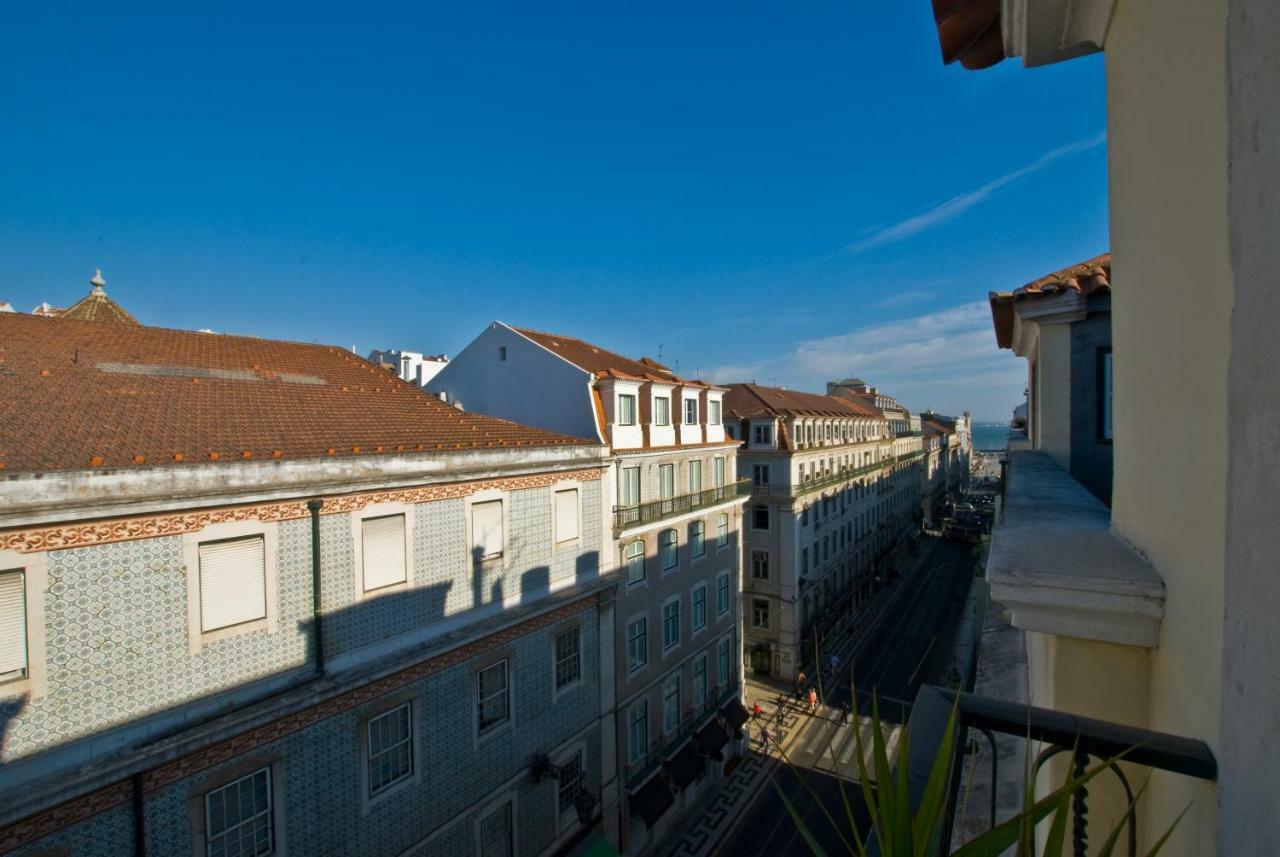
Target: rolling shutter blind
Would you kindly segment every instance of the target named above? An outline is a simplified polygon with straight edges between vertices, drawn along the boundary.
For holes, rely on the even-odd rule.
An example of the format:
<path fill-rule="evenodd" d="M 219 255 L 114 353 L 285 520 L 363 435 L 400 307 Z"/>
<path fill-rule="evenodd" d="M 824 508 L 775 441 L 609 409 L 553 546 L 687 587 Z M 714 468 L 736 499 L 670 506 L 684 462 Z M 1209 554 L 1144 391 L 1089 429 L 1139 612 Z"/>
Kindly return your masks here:
<path fill-rule="evenodd" d="M 405 515 L 392 515 L 362 520 L 362 544 L 363 584 L 366 591 L 406 581 L 407 577 L 405 547 Z"/>
<path fill-rule="evenodd" d="M 0 574 L 0 680 L 26 674 L 27 669 L 26 622 L 25 611 L 24 574 L 20 571 L 7 571 Z"/>
<path fill-rule="evenodd" d="M 578 538 L 578 491 L 574 489 L 559 491 L 555 493 L 555 542 L 561 542 Z"/>
<path fill-rule="evenodd" d="M 264 540 L 260 535 L 246 538 L 201 544 L 199 548 L 201 615 L 202 630 L 206 632 L 266 617 Z"/>
<path fill-rule="evenodd" d="M 472 504 L 472 515 L 473 544 L 481 559 L 499 556 L 503 553 L 502 508 L 501 500 Z"/>

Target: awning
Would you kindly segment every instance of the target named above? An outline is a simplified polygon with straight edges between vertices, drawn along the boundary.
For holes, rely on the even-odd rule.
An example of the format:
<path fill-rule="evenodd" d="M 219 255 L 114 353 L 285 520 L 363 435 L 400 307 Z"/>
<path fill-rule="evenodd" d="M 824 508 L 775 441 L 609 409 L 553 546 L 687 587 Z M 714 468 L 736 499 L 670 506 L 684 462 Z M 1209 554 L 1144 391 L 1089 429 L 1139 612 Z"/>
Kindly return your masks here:
<path fill-rule="evenodd" d="M 633 794 L 629 798 L 629 814 L 640 819 L 651 829 L 654 824 L 674 802 L 674 797 L 665 779 L 660 774 L 652 777 Z"/>
<path fill-rule="evenodd" d="M 713 718 L 699 731 L 695 735 L 693 741 L 701 753 L 717 761 L 723 758 L 721 750 L 728 741 L 728 736 L 717 720 Z"/>
<path fill-rule="evenodd" d="M 691 741 L 685 743 L 675 755 L 665 761 L 664 765 L 670 776 L 672 782 L 675 787 L 682 790 L 687 787 L 703 773 L 706 764 L 705 759 L 697 750 Z"/>
<path fill-rule="evenodd" d="M 739 699 L 735 698 L 727 703 L 721 710 L 722 715 L 724 716 L 730 728 L 736 731 L 741 729 L 749 718 L 749 714 Z"/>

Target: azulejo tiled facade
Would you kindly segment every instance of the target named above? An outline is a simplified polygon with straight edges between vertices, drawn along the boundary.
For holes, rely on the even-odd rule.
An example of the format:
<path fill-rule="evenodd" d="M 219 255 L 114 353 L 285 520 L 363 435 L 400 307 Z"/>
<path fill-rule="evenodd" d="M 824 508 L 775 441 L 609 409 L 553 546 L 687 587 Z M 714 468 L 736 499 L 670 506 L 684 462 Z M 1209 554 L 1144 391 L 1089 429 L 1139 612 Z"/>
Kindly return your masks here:
<path fill-rule="evenodd" d="M 599 469 L 493 487 L 493 483 L 455 484 L 412 506 L 405 584 L 386 594 L 361 592 L 353 563 L 359 550 L 346 497 L 328 498 L 319 519 L 324 676 L 316 677 L 311 518 L 235 517 L 273 530 L 274 606 L 270 626 L 206 640 L 193 652 L 189 604 L 194 579 L 182 539 L 200 539 L 201 530 L 95 543 L 67 549 L 4 553 L 5 566 L 40 558 L 45 574 L 40 632 L 44 637 L 43 687 L 6 700 L 0 791 L 29 797 L 0 821 L 0 853 L 131 854 L 135 839 L 133 774 L 141 777 L 147 854 L 204 854 L 204 796 L 237 776 L 268 768 L 273 779 L 272 837 L 292 854 L 398 854 L 419 844 L 424 854 L 473 852 L 481 815 L 509 805 L 510 832 L 530 854 L 550 849 L 577 832 L 577 813 L 561 805 L 561 783 L 529 774 L 536 756 L 580 759 L 580 788 L 601 795 L 601 616 L 613 621 L 600 572 L 603 534 Z M 361 737 L 370 716 L 407 703 L 412 713 L 413 778 L 371 801 L 362 778 L 369 752 Z M 479 570 L 472 560 L 467 498 L 479 491 L 502 502 L 502 558 Z M 478 669 L 505 662 L 506 722 L 477 736 Z M 553 490 L 576 489 L 581 512 L 576 539 L 554 542 Z M 576 641 L 577 677 L 555 690 L 559 635 Z M 69 771 L 84 769 L 83 788 L 66 785 Z M 7 543 L 32 543 L 10 529 Z"/>

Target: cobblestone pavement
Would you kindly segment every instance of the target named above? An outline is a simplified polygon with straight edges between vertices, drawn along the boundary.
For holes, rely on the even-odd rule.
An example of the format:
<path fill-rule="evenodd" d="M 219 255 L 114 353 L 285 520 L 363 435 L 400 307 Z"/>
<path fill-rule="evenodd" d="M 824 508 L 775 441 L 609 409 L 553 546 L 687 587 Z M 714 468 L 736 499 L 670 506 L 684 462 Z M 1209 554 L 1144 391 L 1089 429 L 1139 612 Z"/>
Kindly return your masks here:
<path fill-rule="evenodd" d="M 769 780 L 774 769 L 783 762 L 776 747 L 766 756 L 761 751 L 760 728 L 765 725 L 793 763 L 830 771 L 837 767 L 847 775 L 857 769 L 854 729 L 838 726 L 836 712 L 822 705 L 818 716 L 810 716 L 804 708 L 788 697 L 780 715 L 775 701 L 785 686 L 749 678 L 745 681 L 747 709 L 759 701 L 764 713 L 763 723 L 747 723 L 748 746 L 743 758 L 715 793 L 691 812 L 683 826 L 670 834 L 653 853 L 669 857 L 703 857 L 714 854 Z M 901 576 L 895 585 L 882 590 L 848 628 L 825 646 L 824 658 L 834 652 L 844 666 L 860 652 L 885 615 L 919 577 L 933 551 L 931 539 L 923 544 L 909 571 Z M 864 718 L 853 718 L 868 740 L 869 722 Z"/>

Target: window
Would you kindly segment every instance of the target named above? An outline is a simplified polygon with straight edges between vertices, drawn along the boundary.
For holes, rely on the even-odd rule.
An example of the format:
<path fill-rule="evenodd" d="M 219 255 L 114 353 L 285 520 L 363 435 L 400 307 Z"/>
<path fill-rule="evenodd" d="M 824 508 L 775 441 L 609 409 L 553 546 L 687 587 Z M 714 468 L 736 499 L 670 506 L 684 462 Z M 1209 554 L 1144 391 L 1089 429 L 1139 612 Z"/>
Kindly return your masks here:
<path fill-rule="evenodd" d="M 721 417 L 721 411 L 722 403 L 718 400 L 710 400 L 708 404 L 709 413 L 708 422 L 709 425 L 720 425 L 722 420 Z"/>
<path fill-rule="evenodd" d="M 472 556 L 480 560 L 487 560 L 501 557 L 503 553 L 503 534 L 502 501 L 496 500 L 472 504 L 472 535 L 473 545 Z"/>
<path fill-rule="evenodd" d="M 753 484 L 758 487 L 764 486 L 768 486 L 770 481 L 770 467 L 766 464 L 755 464 L 753 467 Z"/>
<path fill-rule="evenodd" d="M 693 705 L 702 706 L 707 700 L 707 657 L 705 653 L 694 660 L 693 669 Z"/>
<path fill-rule="evenodd" d="M 210 857 L 225 855 L 268 855 L 275 851 L 275 836 L 273 812 L 272 772 L 269 766 L 206 793 L 204 801 L 205 827 L 205 852 Z"/>
<path fill-rule="evenodd" d="M 499 357 L 500 361 L 507 361 L 507 346 L 499 346 Z"/>
<path fill-rule="evenodd" d="M 752 614 L 753 626 L 757 628 L 767 629 L 769 626 L 769 604 L 767 600 L 761 599 L 753 599 L 752 605 L 753 609 Z"/>
<path fill-rule="evenodd" d="M 702 521 L 694 521 L 689 526 L 689 540 L 691 555 L 695 558 L 701 557 L 705 555 L 705 523 Z"/>
<path fill-rule="evenodd" d="M 366 723 L 368 795 L 372 797 L 385 791 L 392 786 L 414 776 L 414 753 L 411 703 L 406 702 L 396 708 L 372 718 Z"/>
<path fill-rule="evenodd" d="M 676 529 L 666 529 L 659 534 L 659 554 L 661 567 L 664 571 L 675 568 L 678 563 L 678 552 L 677 547 L 678 535 Z"/>
<path fill-rule="evenodd" d="M 361 526 L 363 586 L 366 592 L 407 581 L 405 516 L 400 514 L 387 516 L 362 519 Z"/>
<path fill-rule="evenodd" d="M 627 394 L 620 394 L 618 397 L 618 412 L 617 424 L 625 426 L 630 426 L 635 425 L 636 419 L 636 399 L 635 395 Z"/>
<path fill-rule="evenodd" d="M 679 603 L 678 598 L 670 601 L 663 605 L 662 610 L 663 634 L 663 646 L 665 652 L 679 645 L 680 640 L 679 617 Z"/>
<path fill-rule="evenodd" d="M 554 530 L 556 544 L 577 539 L 579 535 L 578 489 L 559 490 L 554 493 Z"/>
<path fill-rule="evenodd" d="M 628 759 L 631 764 L 638 763 L 646 758 L 648 747 L 648 723 L 647 700 L 641 700 L 630 709 L 628 715 Z"/>
<path fill-rule="evenodd" d="M 802 548 L 801 563 L 801 575 L 808 573 L 808 548 Z"/>
<path fill-rule="evenodd" d="M 559 782 L 558 797 L 559 810 L 562 814 L 575 808 L 575 800 L 583 789 L 585 777 L 583 767 L 582 753 L 580 749 L 567 759 L 560 763 L 561 774 Z"/>
<path fill-rule="evenodd" d="M 1112 440 L 1112 352 L 1111 347 L 1099 350 L 1098 375 L 1098 438 L 1104 440 Z"/>
<path fill-rule="evenodd" d="M 503 724 L 509 719 L 510 707 L 507 661 L 505 659 L 479 671 L 477 675 L 477 721 L 478 733 L 482 735 Z"/>
<path fill-rule="evenodd" d="M 581 676 L 581 662 L 580 629 L 576 627 L 556 635 L 554 642 L 555 668 L 555 687 L 558 691 L 578 681 Z"/>
<path fill-rule="evenodd" d="M 698 422 L 698 399 L 684 399 L 683 405 L 684 407 L 684 424 L 689 425 L 696 425 Z"/>
<path fill-rule="evenodd" d="M 725 483 L 725 461 L 724 457 L 715 457 L 713 460 L 713 481 L 714 487 L 719 488 L 724 487 Z"/>
<path fill-rule="evenodd" d="M 688 467 L 688 474 L 689 492 L 695 495 L 703 490 L 702 479 L 702 460 L 694 460 L 689 462 Z M 695 496 L 691 501 L 696 505 L 700 502 L 700 498 Z"/>
<path fill-rule="evenodd" d="M 261 535 L 199 544 L 199 562 L 201 631 L 207 632 L 255 620 L 266 618 L 266 581 L 264 539 Z"/>
<path fill-rule="evenodd" d="M 0 683 L 23 678 L 28 675 L 28 662 L 25 589 L 25 573 L 20 570 L 0 572 Z"/>
<path fill-rule="evenodd" d="M 717 548 L 723 548 L 728 544 L 729 538 L 729 518 L 728 514 L 722 514 L 718 516 L 717 527 Z"/>
<path fill-rule="evenodd" d="M 752 529 L 763 530 L 769 530 L 769 511 L 767 506 L 754 506 L 751 511 Z"/>
<path fill-rule="evenodd" d="M 724 638 L 719 641 L 717 649 L 718 665 L 718 684 L 722 686 L 728 685 L 731 666 L 730 646 L 730 642 L 729 638 Z"/>
<path fill-rule="evenodd" d="M 768 425 L 753 425 L 754 444 L 771 445 L 772 441 L 772 426 Z"/>
<path fill-rule="evenodd" d="M 802 527 L 808 527 L 810 520 L 810 511 L 809 507 L 805 507 L 802 511 L 801 519 L 801 523 Z"/>
<path fill-rule="evenodd" d="M 730 606 L 730 580 L 728 572 L 722 572 L 717 577 L 717 611 L 718 615 L 723 615 L 729 612 Z"/>
<path fill-rule="evenodd" d="M 625 467 L 621 470 L 619 491 L 620 497 L 620 506 L 634 506 L 639 504 L 641 495 L 640 486 L 640 467 Z"/>
<path fill-rule="evenodd" d="M 510 857 L 513 853 L 513 842 L 512 805 L 510 801 L 506 801 L 482 818 L 479 825 L 479 841 L 480 857 Z"/>
<path fill-rule="evenodd" d="M 754 579 L 765 580 L 769 580 L 769 553 L 765 550 L 753 550 L 751 556 L 752 575 Z"/>
<path fill-rule="evenodd" d="M 678 673 L 671 676 L 663 684 L 663 730 L 664 734 L 674 733 L 678 729 L 680 722 L 680 677 Z"/>
<path fill-rule="evenodd" d="M 691 613 L 691 627 L 695 632 L 706 627 L 707 619 L 706 607 L 707 593 L 707 588 L 705 584 L 699 586 L 692 591 L 691 602 L 692 606 Z"/>
<path fill-rule="evenodd" d="M 660 426 L 670 426 L 670 397 L 660 396 L 654 398 L 654 424 Z"/>
<path fill-rule="evenodd" d="M 673 497 L 675 493 L 674 464 L 660 464 L 658 468 L 659 474 L 659 495 L 660 499 L 669 499 Z"/>
<path fill-rule="evenodd" d="M 643 540 L 636 540 L 627 545 L 625 551 L 627 575 L 627 584 L 635 584 L 644 580 L 646 576 L 645 565 L 645 544 Z"/>
<path fill-rule="evenodd" d="M 647 618 L 642 616 L 629 623 L 627 633 L 629 671 L 633 672 L 647 665 Z"/>

